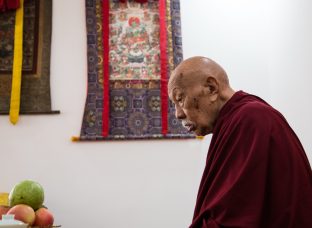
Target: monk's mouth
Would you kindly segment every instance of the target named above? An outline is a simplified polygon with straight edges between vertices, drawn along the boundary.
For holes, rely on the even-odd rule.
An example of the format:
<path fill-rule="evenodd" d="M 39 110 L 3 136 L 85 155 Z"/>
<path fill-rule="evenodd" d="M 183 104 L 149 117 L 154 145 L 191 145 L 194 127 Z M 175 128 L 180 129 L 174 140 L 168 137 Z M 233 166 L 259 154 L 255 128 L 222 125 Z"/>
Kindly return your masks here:
<path fill-rule="evenodd" d="M 184 127 L 190 132 L 192 132 L 196 129 L 194 125 L 185 125 Z"/>

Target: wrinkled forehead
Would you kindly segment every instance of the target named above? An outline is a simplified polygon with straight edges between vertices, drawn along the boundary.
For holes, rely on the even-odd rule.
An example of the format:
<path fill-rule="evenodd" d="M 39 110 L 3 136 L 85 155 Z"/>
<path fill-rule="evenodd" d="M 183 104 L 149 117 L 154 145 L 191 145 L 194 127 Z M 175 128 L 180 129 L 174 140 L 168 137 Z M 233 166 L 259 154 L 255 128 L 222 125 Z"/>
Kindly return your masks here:
<path fill-rule="evenodd" d="M 204 74 L 201 69 L 193 69 L 187 68 L 189 69 L 176 69 L 171 75 L 169 80 L 168 89 L 172 89 L 176 87 L 178 87 L 182 89 L 185 89 L 186 87 L 190 87 L 191 85 L 196 84 L 203 78 Z"/>

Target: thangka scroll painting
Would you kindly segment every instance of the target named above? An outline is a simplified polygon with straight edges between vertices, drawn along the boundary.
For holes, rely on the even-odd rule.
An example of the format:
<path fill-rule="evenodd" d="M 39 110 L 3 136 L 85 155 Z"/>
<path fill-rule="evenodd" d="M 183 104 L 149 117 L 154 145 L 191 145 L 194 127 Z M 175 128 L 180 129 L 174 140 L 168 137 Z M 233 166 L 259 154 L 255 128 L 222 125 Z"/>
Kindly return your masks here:
<path fill-rule="evenodd" d="M 1 0 L 0 9 L 0 114 L 7 114 L 11 111 L 10 102 L 12 94 L 14 81 L 14 75 L 16 55 L 17 36 L 18 28 L 23 28 L 20 30 L 21 46 L 20 55 L 21 62 L 20 77 L 21 77 L 19 114 L 48 114 L 59 113 L 59 111 L 51 111 L 50 84 L 50 60 L 51 38 L 52 16 L 52 0 Z M 19 2 L 15 5 L 21 7 L 16 9 L 10 8 L 11 2 Z M 23 18 L 18 18 L 18 13 L 23 9 Z M 18 20 L 24 23 L 17 26 Z"/>
<path fill-rule="evenodd" d="M 80 137 L 72 140 L 99 140 L 132 139 L 184 138 L 194 138 L 193 134 L 188 133 L 179 120 L 175 118 L 175 111 L 174 106 L 168 98 L 167 85 L 170 73 L 182 59 L 182 49 L 180 19 L 180 9 L 179 0 L 86 0 L 87 49 L 88 61 L 88 81 L 87 96 Z"/>

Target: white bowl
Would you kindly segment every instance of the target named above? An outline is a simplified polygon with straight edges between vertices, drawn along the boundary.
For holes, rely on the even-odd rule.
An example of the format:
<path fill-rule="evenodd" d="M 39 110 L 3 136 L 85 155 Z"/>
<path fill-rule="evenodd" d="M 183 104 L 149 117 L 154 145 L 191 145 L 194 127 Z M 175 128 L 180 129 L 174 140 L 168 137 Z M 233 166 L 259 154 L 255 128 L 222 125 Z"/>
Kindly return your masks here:
<path fill-rule="evenodd" d="M 14 219 L 14 215 L 8 214 L 10 215 L 2 215 L 2 220 L 0 220 L 0 228 L 27 228 L 28 226 L 28 225 L 20 221 Z"/>

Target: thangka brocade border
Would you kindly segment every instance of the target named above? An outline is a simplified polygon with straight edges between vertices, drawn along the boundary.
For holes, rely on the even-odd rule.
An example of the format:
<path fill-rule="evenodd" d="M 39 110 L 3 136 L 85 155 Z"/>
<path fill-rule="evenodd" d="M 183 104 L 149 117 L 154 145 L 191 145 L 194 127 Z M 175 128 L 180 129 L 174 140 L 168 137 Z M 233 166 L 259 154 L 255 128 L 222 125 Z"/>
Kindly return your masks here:
<path fill-rule="evenodd" d="M 175 111 L 174 106 L 168 99 L 168 119 L 167 134 L 162 134 L 161 119 L 161 89 L 160 80 L 109 80 L 110 109 L 109 118 L 109 134 L 106 138 L 102 136 L 103 124 L 103 57 L 102 14 L 102 0 L 86 0 L 87 51 L 88 77 L 87 95 L 80 136 L 77 140 L 88 141 L 115 140 L 148 139 L 155 139 L 194 138 L 193 134 L 188 133 L 179 120 L 175 119 Z M 179 0 L 166 0 L 167 47 L 167 79 L 169 79 L 170 73 L 179 62 L 183 59 L 180 16 L 180 7 Z M 156 0 L 149 0 L 150 4 Z M 110 0 L 113 2 L 118 2 L 118 0 Z"/>
<path fill-rule="evenodd" d="M 22 76 L 21 93 L 20 114 L 57 114 L 61 112 L 56 110 L 51 110 L 50 79 L 50 65 L 51 45 L 52 23 L 52 10 L 53 0 L 47 0 L 43 1 L 37 0 L 30 0 L 25 1 L 24 20 L 24 58 Z M 12 69 L 4 70 L 0 69 L 0 115 L 6 115 L 9 113 L 12 82 Z M 4 62 L 5 60 L 5 48 L 13 46 L 13 38 L 11 44 L 5 45 L 5 39 L 0 36 L 2 46 L 0 51 Z M 1 17 L 1 19 L 6 19 L 8 23 L 10 20 L 5 17 L 15 18 L 15 11 L 6 11 Z M 32 48 L 26 46 L 27 42 L 32 44 Z M 13 63 L 4 63 L 10 66 Z M 29 61 L 31 67 L 27 68 Z M 34 50 L 30 54 L 29 50 Z M 14 35 L 14 26 L 12 29 Z M 4 33 L 7 31 L 1 31 Z"/>

